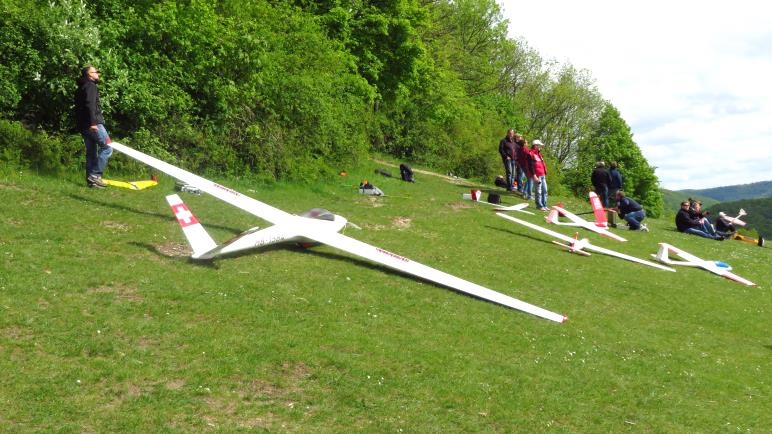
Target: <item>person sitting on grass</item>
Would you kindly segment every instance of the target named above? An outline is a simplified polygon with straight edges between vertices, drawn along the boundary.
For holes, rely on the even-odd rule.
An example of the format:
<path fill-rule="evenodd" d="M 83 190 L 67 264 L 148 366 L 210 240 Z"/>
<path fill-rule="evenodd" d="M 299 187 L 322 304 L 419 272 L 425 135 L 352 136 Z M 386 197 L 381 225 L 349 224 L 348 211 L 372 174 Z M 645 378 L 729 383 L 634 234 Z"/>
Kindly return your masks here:
<path fill-rule="evenodd" d="M 713 227 L 705 217 L 698 217 L 697 214 L 692 212 L 689 201 L 683 201 L 675 219 L 676 226 L 679 232 L 695 235 L 716 240 L 723 240 L 724 237 L 716 233 Z"/>
<path fill-rule="evenodd" d="M 648 232 L 648 229 L 646 225 L 641 223 L 646 217 L 645 211 L 641 205 L 631 198 L 626 196 L 623 190 L 618 190 L 616 193 L 616 211 L 620 217 L 627 221 L 630 230 L 639 230 Z"/>

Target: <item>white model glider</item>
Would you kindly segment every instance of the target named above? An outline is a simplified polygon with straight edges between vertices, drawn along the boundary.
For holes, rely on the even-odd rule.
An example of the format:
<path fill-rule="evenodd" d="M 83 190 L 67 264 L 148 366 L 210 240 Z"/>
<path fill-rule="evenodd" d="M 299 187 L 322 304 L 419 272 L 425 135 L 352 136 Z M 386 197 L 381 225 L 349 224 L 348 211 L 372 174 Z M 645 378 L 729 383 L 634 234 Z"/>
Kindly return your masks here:
<path fill-rule="evenodd" d="M 596 219 L 596 222 L 590 222 L 570 212 L 559 206 L 553 206 L 551 211 L 545 219 L 549 223 L 558 225 L 577 226 L 582 227 L 618 241 L 628 241 L 624 238 L 615 234 L 608 230 L 608 223 L 602 207 L 596 193 L 590 191 L 590 199 Z M 559 222 L 559 214 L 566 216 L 572 222 Z"/>
<path fill-rule="evenodd" d="M 481 190 L 472 190 L 472 192 L 467 194 L 463 194 L 463 198 L 479 203 L 483 203 L 489 205 L 496 206 L 495 211 L 517 211 L 528 214 L 533 215 L 535 214 L 531 212 L 523 209 L 529 206 L 527 202 L 517 204 L 507 207 L 502 207 L 501 204 L 492 203 L 485 201 L 480 200 L 481 196 Z"/>
<path fill-rule="evenodd" d="M 112 142 L 109 146 L 166 174 L 273 224 L 265 229 L 253 228 L 219 246 L 207 233 L 195 217 L 177 195 L 171 195 L 167 199 L 193 249 L 193 258 L 203 259 L 243 250 L 257 248 L 281 242 L 321 243 L 370 260 L 386 266 L 454 289 L 473 296 L 557 322 L 567 321 L 566 317 L 421 264 L 399 255 L 338 233 L 345 225 L 348 220 L 325 210 L 315 209 L 305 215 L 293 215 L 259 201 L 116 142 Z"/>
<path fill-rule="evenodd" d="M 591 244 L 587 238 L 578 240 L 542 227 L 532 223 L 518 219 L 502 213 L 495 213 L 499 216 L 564 241 L 569 244 L 563 244 L 555 241 L 555 243 L 567 249 L 571 252 L 584 254 L 588 256 L 582 249 L 585 249 L 634 262 L 663 270 L 675 272 L 674 269 L 652 262 Z"/>
<path fill-rule="evenodd" d="M 702 268 L 706 270 L 732 280 L 751 286 L 755 286 L 754 283 L 735 274 L 731 273 L 732 267 L 720 261 L 714 261 L 704 260 L 691 254 L 666 243 L 659 243 L 659 248 L 657 254 L 652 256 L 661 262 L 671 265 L 678 265 Z M 669 253 L 672 253 L 683 260 L 674 260 L 669 258 Z"/>

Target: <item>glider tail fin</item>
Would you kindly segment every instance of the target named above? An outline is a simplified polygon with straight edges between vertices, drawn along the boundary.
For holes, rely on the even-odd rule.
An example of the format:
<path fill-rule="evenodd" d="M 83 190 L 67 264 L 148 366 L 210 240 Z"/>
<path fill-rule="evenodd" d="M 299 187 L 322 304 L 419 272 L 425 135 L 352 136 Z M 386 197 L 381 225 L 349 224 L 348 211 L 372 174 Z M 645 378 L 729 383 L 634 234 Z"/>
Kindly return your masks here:
<path fill-rule="evenodd" d="M 200 258 L 205 254 L 216 248 L 217 244 L 209 235 L 178 195 L 173 194 L 166 197 L 167 201 L 176 217 L 193 251 L 192 258 Z"/>
<path fill-rule="evenodd" d="M 607 227 L 608 225 L 606 214 L 605 214 L 603 205 L 595 192 L 590 192 L 589 197 L 590 202 L 595 218 L 595 225 L 602 227 Z"/>
<path fill-rule="evenodd" d="M 558 220 L 558 210 L 554 208 L 552 208 L 546 218 L 546 221 L 551 224 L 556 223 Z"/>

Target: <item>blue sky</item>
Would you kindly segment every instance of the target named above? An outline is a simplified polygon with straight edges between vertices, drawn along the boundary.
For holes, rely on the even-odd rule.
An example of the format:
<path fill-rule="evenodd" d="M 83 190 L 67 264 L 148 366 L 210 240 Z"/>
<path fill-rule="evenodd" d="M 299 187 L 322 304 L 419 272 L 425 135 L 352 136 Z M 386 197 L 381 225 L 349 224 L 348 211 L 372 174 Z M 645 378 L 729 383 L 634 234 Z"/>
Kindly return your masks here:
<path fill-rule="evenodd" d="M 499 0 L 504 16 L 510 21 L 509 37 L 524 40 L 547 60 L 553 60 L 589 70 L 604 98 L 616 106 L 633 131 L 634 139 L 649 162 L 654 165 L 662 187 L 669 189 L 706 188 L 772 180 L 772 3 L 744 0 L 731 2 L 682 0 L 634 2 L 602 0 L 571 1 L 567 0 Z"/>

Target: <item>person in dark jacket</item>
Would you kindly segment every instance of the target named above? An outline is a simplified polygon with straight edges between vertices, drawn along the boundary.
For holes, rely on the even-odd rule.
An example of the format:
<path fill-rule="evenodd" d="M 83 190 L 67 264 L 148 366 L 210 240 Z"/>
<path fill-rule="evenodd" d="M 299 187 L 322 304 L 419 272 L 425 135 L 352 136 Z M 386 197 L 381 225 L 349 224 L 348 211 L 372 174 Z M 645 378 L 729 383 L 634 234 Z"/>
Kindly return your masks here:
<path fill-rule="evenodd" d="M 646 216 L 645 211 L 640 204 L 631 198 L 626 196 L 625 192 L 620 190 L 615 193 L 616 205 L 616 210 L 619 216 L 628 222 L 629 230 L 639 230 L 648 232 L 648 229 L 646 225 L 642 223 Z"/>
<path fill-rule="evenodd" d="M 683 201 L 677 214 L 675 221 L 678 231 L 686 233 L 716 240 L 722 240 L 725 238 L 712 231 L 711 233 L 712 225 L 708 224 L 706 228 L 705 223 L 705 219 L 697 217 L 690 211 L 690 201 Z"/>
<path fill-rule="evenodd" d="M 516 151 L 515 134 L 514 130 L 510 128 L 507 132 L 506 136 L 500 141 L 499 150 L 505 169 L 507 188 L 508 191 L 513 191 L 514 189 L 516 161 Z"/>
<path fill-rule="evenodd" d="M 81 75 L 77 81 L 78 85 L 74 98 L 76 127 L 83 137 L 86 150 L 86 184 L 92 188 L 103 188 L 107 186 L 102 179 L 102 175 L 107 165 L 108 160 L 112 153 L 112 148 L 108 145 L 110 141 L 109 136 L 104 126 L 104 120 L 101 109 L 97 84 L 100 77 L 99 71 L 91 64 L 81 70 Z"/>
<path fill-rule="evenodd" d="M 618 169 L 618 165 L 616 161 L 611 161 L 609 172 L 611 181 L 609 185 L 609 198 L 613 201 L 616 197 L 617 191 L 621 190 L 623 186 L 623 178 Z"/>
<path fill-rule="evenodd" d="M 591 182 L 604 207 L 608 207 L 609 195 L 609 186 L 611 183 L 611 177 L 608 170 L 607 170 L 603 161 L 598 161 L 595 168 L 592 172 L 591 177 Z"/>

